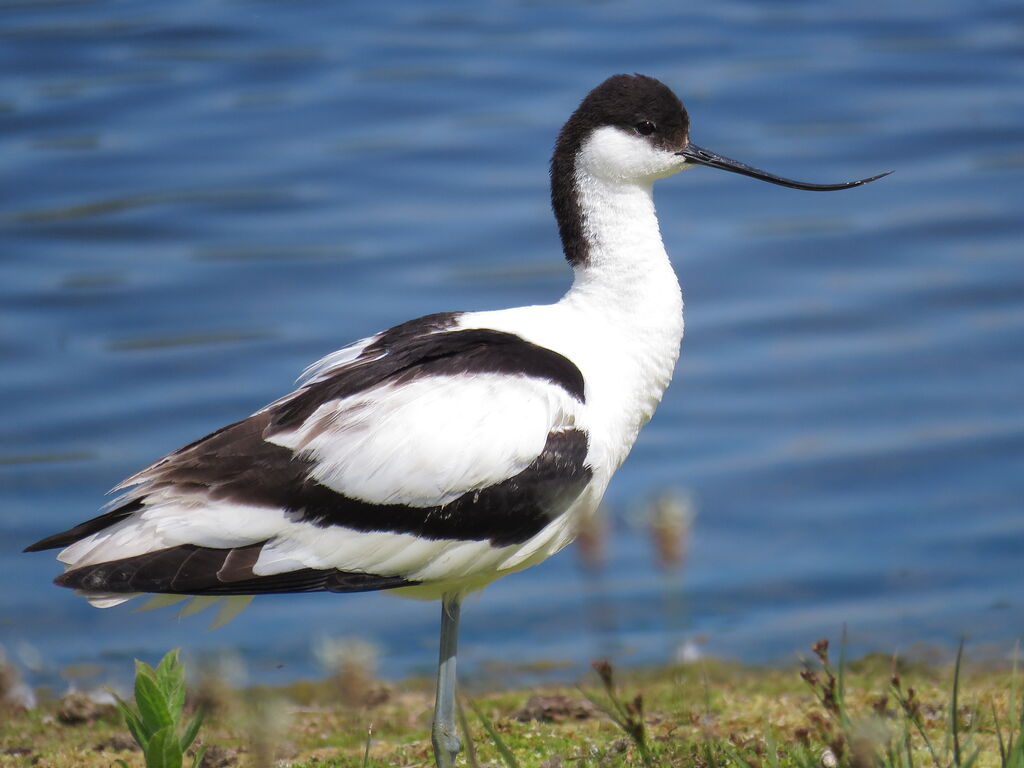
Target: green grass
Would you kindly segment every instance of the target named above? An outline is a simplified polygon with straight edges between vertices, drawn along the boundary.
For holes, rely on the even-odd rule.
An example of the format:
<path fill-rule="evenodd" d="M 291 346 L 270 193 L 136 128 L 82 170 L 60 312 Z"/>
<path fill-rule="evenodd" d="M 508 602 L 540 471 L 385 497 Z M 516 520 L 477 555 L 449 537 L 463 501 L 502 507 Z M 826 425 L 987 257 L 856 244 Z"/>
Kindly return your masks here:
<path fill-rule="evenodd" d="M 478 693 L 469 679 L 463 718 L 465 748 L 459 762 L 470 768 L 641 768 L 677 766 L 691 768 L 1024 768 L 1024 707 L 1020 675 L 1015 668 L 970 663 L 966 657 L 944 667 L 873 656 L 853 661 L 834 661 L 826 644 L 818 643 L 804 668 L 750 667 L 710 660 L 688 666 L 621 672 L 600 664 L 582 685 Z M 195 686 L 185 710 L 194 711 L 200 702 L 208 714 L 197 741 L 209 747 L 208 764 L 246 767 L 341 768 L 432 765 L 429 732 L 433 681 L 420 679 L 391 684 L 362 680 L 357 686 L 338 680 L 304 682 L 281 688 L 252 688 L 236 692 L 211 679 Z M 85 725 L 62 725 L 55 717 L 59 702 L 46 700 L 36 711 L 0 713 L 0 766 L 107 767 L 122 759 L 130 767 L 145 766 L 142 752 L 121 749 L 133 742 L 115 710 Z M 525 711 L 547 713 L 549 720 L 528 719 Z M 538 693 L 544 695 L 543 705 L 523 706 Z"/>

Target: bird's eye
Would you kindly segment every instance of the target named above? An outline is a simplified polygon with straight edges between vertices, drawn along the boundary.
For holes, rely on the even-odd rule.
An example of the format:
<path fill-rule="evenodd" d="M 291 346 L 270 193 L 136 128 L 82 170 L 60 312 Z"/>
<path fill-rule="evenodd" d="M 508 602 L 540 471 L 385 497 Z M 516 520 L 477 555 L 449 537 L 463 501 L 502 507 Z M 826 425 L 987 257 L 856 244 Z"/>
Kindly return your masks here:
<path fill-rule="evenodd" d="M 636 124 L 635 128 L 638 133 L 645 136 L 650 135 L 656 130 L 656 126 L 650 121 L 645 120 Z"/>

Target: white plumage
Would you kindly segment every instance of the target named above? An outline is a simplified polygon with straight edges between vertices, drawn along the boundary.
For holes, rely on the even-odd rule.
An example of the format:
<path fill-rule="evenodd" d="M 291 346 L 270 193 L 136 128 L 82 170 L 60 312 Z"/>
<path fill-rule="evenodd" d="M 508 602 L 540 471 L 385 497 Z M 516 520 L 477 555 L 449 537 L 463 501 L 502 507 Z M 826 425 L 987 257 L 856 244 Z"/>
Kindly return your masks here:
<path fill-rule="evenodd" d="M 312 476 L 324 485 L 353 497 L 382 504 L 404 504 L 419 507 L 447 504 L 463 494 L 491 486 L 521 472 L 540 455 L 550 431 L 573 425 L 576 410 L 573 399 L 556 387 L 537 379 L 494 374 L 480 374 L 470 377 L 426 378 L 404 384 L 388 384 L 345 399 L 327 402 L 294 430 L 276 435 L 270 440 L 313 460 Z"/>

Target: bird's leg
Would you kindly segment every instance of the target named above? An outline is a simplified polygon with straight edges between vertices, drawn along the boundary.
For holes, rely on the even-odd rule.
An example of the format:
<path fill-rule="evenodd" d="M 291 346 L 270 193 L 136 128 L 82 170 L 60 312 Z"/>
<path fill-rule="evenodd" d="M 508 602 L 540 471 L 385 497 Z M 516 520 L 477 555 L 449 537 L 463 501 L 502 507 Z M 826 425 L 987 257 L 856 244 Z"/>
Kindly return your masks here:
<path fill-rule="evenodd" d="M 453 768 L 457 754 L 461 748 L 461 741 L 458 734 L 455 716 L 456 663 L 461 596 L 453 592 L 444 596 L 442 601 L 439 664 L 434 716 L 432 727 L 432 742 L 436 761 L 438 768 Z"/>

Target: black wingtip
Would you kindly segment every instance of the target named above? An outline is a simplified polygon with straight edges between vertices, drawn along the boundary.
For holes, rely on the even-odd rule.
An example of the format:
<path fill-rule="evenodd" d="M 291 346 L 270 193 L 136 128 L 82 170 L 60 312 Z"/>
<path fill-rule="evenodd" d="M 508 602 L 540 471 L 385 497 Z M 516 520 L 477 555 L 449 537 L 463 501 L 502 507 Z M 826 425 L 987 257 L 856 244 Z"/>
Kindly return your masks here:
<path fill-rule="evenodd" d="M 59 540 L 63 538 L 63 533 L 46 537 L 26 547 L 21 551 L 24 553 L 35 552 L 58 548 L 62 545 Z"/>
<path fill-rule="evenodd" d="M 84 538 L 108 527 L 124 519 L 142 507 L 143 499 L 136 499 L 114 509 L 66 530 L 44 538 L 26 547 L 22 552 L 33 552 L 66 547 Z"/>

